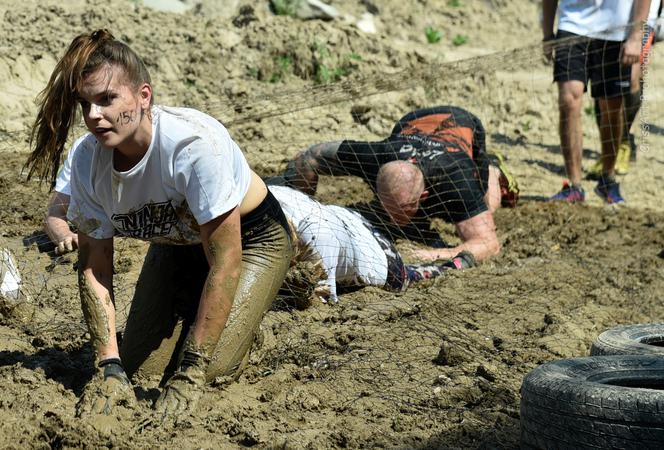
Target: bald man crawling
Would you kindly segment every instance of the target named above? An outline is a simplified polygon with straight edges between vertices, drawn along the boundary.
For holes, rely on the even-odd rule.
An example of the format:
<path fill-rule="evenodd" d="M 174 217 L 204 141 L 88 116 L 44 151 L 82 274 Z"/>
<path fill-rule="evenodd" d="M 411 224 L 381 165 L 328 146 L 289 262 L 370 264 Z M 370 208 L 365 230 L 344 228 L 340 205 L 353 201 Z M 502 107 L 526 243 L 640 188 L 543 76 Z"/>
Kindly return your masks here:
<path fill-rule="evenodd" d="M 514 206 L 518 197 L 518 189 L 497 159 L 486 153 L 485 145 L 485 131 L 479 119 L 467 111 L 453 106 L 440 106 L 411 112 L 398 121 L 389 137 L 381 141 L 373 142 L 347 140 L 316 144 L 301 152 L 290 162 L 284 175 L 287 184 L 311 195 L 315 194 L 319 175 L 352 175 L 360 177 L 370 184 L 377 197 L 376 207 L 369 215 L 372 222 L 379 222 L 395 237 L 404 237 L 426 243 L 430 248 L 417 251 L 416 256 L 424 260 L 449 259 L 464 251 L 471 252 L 478 262 L 500 252 L 492 214 L 500 205 Z M 462 243 L 452 247 L 446 246 L 440 236 L 432 237 L 428 221 L 432 218 L 440 218 L 455 225 Z M 401 234 L 394 235 L 395 225 Z"/>

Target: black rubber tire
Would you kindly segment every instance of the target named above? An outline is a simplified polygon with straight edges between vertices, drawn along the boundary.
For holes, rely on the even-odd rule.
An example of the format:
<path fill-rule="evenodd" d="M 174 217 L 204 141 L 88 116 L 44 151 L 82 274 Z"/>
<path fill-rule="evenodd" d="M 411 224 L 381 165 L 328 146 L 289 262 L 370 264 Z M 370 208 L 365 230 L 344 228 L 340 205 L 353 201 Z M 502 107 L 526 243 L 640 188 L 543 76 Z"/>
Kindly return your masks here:
<path fill-rule="evenodd" d="M 664 445 L 664 358 L 652 356 L 598 356 L 555 361 L 541 365 L 526 376 L 521 387 L 521 446 L 525 449 L 595 449 L 602 448 L 639 449 L 662 449 Z"/>
<path fill-rule="evenodd" d="M 618 326 L 601 333 L 592 345 L 590 353 L 592 356 L 607 355 L 657 355 L 664 356 L 664 324 L 639 324 Z"/>

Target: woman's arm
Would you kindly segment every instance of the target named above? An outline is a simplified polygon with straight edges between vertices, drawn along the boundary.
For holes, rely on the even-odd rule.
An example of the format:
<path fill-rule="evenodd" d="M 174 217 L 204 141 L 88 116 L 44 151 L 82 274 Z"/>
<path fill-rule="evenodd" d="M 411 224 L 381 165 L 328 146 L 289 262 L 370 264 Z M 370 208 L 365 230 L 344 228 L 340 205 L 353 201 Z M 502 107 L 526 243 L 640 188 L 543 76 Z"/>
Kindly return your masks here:
<path fill-rule="evenodd" d="M 47 215 L 44 222 L 44 228 L 51 241 L 55 244 L 55 251 L 56 255 L 61 255 L 75 250 L 78 246 L 78 235 L 70 229 L 66 216 L 70 201 L 70 195 L 55 191 L 50 198 L 47 211 Z"/>
<path fill-rule="evenodd" d="M 228 318 L 233 302 L 241 271 L 241 259 L 242 255 L 239 207 L 201 226 L 200 235 L 210 268 L 201 296 L 195 321 L 184 343 L 180 356 L 177 370 L 169 380 L 154 407 L 161 416 L 161 421 L 177 420 L 178 416 L 194 409 L 201 394 L 201 388 L 206 380 L 206 371 Z"/>
<path fill-rule="evenodd" d="M 112 280 L 113 274 L 113 239 L 94 239 L 80 233 L 79 238 L 79 256 L 78 277 L 79 289 L 83 313 L 91 338 L 92 344 L 96 351 L 98 360 L 120 357 L 115 330 L 115 309 Z"/>
<path fill-rule="evenodd" d="M 211 357 L 228 318 L 241 272 L 241 259 L 242 253 L 240 227 L 240 215 L 238 207 L 229 212 L 201 226 L 200 231 L 202 242 L 210 268 L 205 285 L 202 292 L 196 318 L 190 338 L 194 341 L 190 343 L 207 358 Z"/>

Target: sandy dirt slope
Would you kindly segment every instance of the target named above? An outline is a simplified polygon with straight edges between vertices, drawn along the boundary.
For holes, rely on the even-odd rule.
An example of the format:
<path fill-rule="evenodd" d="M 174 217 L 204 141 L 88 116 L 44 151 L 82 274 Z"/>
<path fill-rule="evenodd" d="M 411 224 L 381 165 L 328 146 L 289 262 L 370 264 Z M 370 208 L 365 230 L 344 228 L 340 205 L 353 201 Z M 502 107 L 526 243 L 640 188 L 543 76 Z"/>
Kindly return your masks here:
<path fill-rule="evenodd" d="M 552 205 L 538 201 L 559 189 L 563 168 L 557 144 L 556 96 L 550 73 L 539 54 L 538 1 L 462 0 L 457 8 L 447 1 L 375 1 L 377 34 L 363 34 L 355 25 L 370 2 L 331 1 L 343 16 L 335 21 L 301 21 L 271 14 L 264 2 L 242 2 L 252 7 L 233 14 L 208 1 L 182 15 L 153 11 L 136 2 L 113 0 L 104 3 L 0 0 L 0 158 L 0 245 L 14 250 L 30 300 L 19 305 L 3 304 L 0 324 L 0 448 L 120 447 L 155 448 L 358 448 L 517 448 L 519 387 L 523 376 L 537 365 L 553 359 L 585 355 L 597 334 L 614 324 L 661 321 L 664 286 L 663 176 L 664 110 L 661 51 L 655 47 L 641 123 L 649 125 L 649 135 L 637 130 L 643 144 L 634 169 L 622 179 L 628 206 L 618 211 L 604 209 L 592 192 L 585 206 Z M 35 107 L 34 98 L 45 84 L 57 58 L 76 34 L 106 26 L 143 55 L 152 73 L 158 103 L 199 107 L 224 121 L 254 167 L 262 175 L 276 174 L 296 151 L 321 139 L 377 139 L 386 136 L 395 120 L 413 108 L 449 103 L 465 107 L 483 118 L 490 148 L 503 151 L 521 184 L 524 201 L 517 209 L 499 211 L 496 217 L 503 253 L 482 266 L 394 295 L 373 288 L 345 295 L 337 307 L 319 304 L 298 312 L 278 303 L 267 315 L 249 367 L 235 384 L 209 387 L 197 413 L 175 425 L 162 426 L 155 422 L 149 406 L 158 394 L 154 379 L 137 384 L 138 408 L 115 419 L 114 432 L 100 431 L 74 415 L 75 403 L 93 373 L 92 356 L 81 314 L 74 271 L 75 255 L 55 260 L 38 249 L 47 191 L 22 174 Z M 116 253 L 116 296 L 121 318 L 125 314 L 146 246 L 141 242 L 120 241 Z M 323 180 L 319 197 L 325 201 L 344 204 L 367 197 L 367 189 L 354 179 Z M 584 115 L 586 166 L 598 156 L 599 141 L 592 117 Z M 427 44 L 426 26 L 443 32 L 440 43 Z M 325 69 L 344 73 L 336 84 L 323 84 Z M 457 34 L 468 39 L 462 46 L 452 44 Z M 454 241 L 450 226 L 442 226 L 443 232 Z"/>

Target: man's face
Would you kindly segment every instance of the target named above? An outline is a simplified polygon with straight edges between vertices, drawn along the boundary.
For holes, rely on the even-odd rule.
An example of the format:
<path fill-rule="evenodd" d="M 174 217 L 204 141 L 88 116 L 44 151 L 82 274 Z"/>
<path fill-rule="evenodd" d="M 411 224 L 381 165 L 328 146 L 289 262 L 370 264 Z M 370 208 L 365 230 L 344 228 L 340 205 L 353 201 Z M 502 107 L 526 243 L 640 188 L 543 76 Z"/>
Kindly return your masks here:
<path fill-rule="evenodd" d="M 132 138 L 139 126 L 144 108 L 149 105 L 149 97 L 145 99 L 140 90 L 133 88 L 126 78 L 122 68 L 110 65 L 104 65 L 86 77 L 79 93 L 79 99 L 85 123 L 88 129 L 104 147 L 117 148 Z"/>
<path fill-rule="evenodd" d="M 401 226 L 408 224 L 415 215 L 419 207 L 419 197 L 414 199 L 406 193 L 400 192 L 394 192 L 390 193 L 383 193 L 378 196 L 384 208 L 394 223 Z"/>

